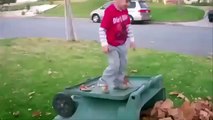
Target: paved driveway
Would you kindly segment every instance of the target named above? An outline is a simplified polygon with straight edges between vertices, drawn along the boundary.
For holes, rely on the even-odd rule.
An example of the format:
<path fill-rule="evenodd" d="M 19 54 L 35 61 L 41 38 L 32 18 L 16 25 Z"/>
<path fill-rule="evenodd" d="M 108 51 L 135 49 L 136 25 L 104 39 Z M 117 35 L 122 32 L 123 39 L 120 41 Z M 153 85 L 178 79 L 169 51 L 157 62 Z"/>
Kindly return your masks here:
<path fill-rule="evenodd" d="M 133 25 L 133 29 L 137 45 L 137 47 L 142 48 L 149 48 L 159 50 L 176 52 L 195 55 L 202 55 L 206 56 L 212 53 L 212 47 L 213 29 L 208 27 L 193 27 L 176 25 L 154 24 L 150 24 L 144 25 Z M 61 38 L 65 38 L 65 29 L 64 31 L 65 26 L 63 18 L 0 18 L 0 38 L 28 37 L 40 37 Z M 74 24 L 76 32 L 78 39 L 83 40 L 99 40 L 98 33 L 99 24 L 93 24 L 90 20 L 84 19 L 75 19 Z"/>

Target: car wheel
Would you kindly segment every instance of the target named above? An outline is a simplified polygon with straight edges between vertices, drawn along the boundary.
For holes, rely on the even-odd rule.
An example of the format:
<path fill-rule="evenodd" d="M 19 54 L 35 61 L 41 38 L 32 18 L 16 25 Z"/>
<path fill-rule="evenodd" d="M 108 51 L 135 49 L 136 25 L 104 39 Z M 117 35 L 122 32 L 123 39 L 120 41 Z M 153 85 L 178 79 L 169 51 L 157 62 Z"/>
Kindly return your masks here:
<path fill-rule="evenodd" d="M 100 22 L 100 18 L 98 14 L 94 14 L 93 16 L 92 14 L 92 20 L 95 24 L 96 23 Z"/>
<path fill-rule="evenodd" d="M 134 18 L 130 15 L 129 14 L 130 20 L 130 22 L 133 23 L 134 22 Z"/>
<path fill-rule="evenodd" d="M 213 22 L 213 18 L 209 18 L 209 22 Z"/>

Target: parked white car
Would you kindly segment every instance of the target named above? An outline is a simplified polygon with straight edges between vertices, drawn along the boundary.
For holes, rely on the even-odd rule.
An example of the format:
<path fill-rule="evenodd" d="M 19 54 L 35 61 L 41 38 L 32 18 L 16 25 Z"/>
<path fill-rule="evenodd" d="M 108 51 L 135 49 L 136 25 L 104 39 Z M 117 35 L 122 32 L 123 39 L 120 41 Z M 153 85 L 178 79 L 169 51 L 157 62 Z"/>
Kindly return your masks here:
<path fill-rule="evenodd" d="M 128 7 L 128 10 L 131 22 L 132 21 L 150 21 L 151 19 L 151 11 L 149 7 L 145 1 L 141 0 L 131 0 Z M 90 14 L 91 20 L 96 23 L 101 21 L 104 15 L 104 12 L 107 7 L 111 4 L 112 4 L 112 2 L 108 2 L 106 3 L 102 6 L 97 9 L 93 10 Z"/>

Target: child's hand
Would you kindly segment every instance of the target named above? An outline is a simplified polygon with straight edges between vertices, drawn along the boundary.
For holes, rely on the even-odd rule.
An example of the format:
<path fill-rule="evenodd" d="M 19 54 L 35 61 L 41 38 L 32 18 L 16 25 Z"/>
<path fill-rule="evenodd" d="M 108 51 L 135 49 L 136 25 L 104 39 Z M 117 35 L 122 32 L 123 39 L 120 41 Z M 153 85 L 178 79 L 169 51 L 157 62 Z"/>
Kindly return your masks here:
<path fill-rule="evenodd" d="M 106 46 L 102 46 L 102 50 L 106 55 L 109 51 L 108 45 L 104 45 Z"/>
<path fill-rule="evenodd" d="M 130 48 L 132 48 L 135 52 L 136 48 L 135 42 L 130 42 Z"/>

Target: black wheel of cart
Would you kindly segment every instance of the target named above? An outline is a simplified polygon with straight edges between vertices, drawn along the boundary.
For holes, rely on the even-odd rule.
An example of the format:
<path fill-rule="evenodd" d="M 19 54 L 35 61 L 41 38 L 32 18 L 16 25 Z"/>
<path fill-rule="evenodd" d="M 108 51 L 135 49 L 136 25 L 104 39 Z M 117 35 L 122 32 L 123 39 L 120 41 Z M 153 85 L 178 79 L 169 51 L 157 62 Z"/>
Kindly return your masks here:
<path fill-rule="evenodd" d="M 67 95 L 63 93 L 59 93 L 57 94 L 56 94 L 53 100 L 53 104 L 52 102 L 53 107 L 57 114 L 61 116 L 66 118 L 71 117 L 74 113 L 76 109 L 75 103 L 72 99 L 71 96 Z"/>

